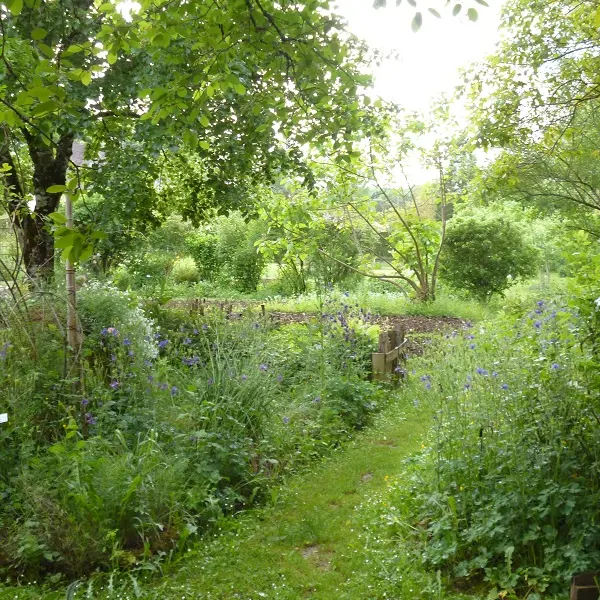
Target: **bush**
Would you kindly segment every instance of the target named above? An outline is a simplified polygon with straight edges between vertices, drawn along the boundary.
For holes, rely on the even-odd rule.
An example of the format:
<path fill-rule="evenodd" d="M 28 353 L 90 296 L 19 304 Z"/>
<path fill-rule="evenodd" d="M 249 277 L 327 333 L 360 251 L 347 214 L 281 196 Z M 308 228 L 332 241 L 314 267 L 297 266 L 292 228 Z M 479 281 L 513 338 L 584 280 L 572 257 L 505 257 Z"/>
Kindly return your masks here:
<path fill-rule="evenodd" d="M 501 294 L 521 278 L 526 278 L 535 274 L 538 262 L 538 251 L 532 246 L 525 242 L 523 234 L 519 227 L 504 217 L 487 212 L 480 211 L 467 216 L 454 218 L 449 222 L 441 264 L 441 273 L 444 279 L 455 288 L 466 290 L 482 301 L 487 301 L 495 294 Z"/>
<path fill-rule="evenodd" d="M 175 283 L 194 283 L 198 281 L 199 277 L 199 271 L 197 265 L 192 257 L 182 257 L 184 258 L 177 259 L 173 265 L 172 276 Z"/>

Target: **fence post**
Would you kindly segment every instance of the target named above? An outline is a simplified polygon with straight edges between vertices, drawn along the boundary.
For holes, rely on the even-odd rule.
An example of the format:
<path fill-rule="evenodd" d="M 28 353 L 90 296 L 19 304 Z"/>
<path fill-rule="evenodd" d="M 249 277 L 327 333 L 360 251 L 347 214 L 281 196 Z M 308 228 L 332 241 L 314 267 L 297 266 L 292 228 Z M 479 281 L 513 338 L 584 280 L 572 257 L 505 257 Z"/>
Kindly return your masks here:
<path fill-rule="evenodd" d="M 404 329 L 397 325 L 394 329 L 381 332 L 379 336 L 378 352 L 372 353 L 372 378 L 375 380 L 387 380 L 389 376 L 394 374 L 396 368 L 405 358 L 401 348 L 405 341 Z"/>

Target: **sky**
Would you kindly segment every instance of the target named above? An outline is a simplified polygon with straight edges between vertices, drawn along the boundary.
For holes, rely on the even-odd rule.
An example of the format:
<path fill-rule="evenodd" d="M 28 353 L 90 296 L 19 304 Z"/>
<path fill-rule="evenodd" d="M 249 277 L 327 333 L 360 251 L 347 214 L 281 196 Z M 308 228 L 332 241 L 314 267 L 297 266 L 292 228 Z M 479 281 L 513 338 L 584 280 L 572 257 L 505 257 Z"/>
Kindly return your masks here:
<path fill-rule="evenodd" d="M 411 21 L 416 10 L 405 1 L 397 7 L 395 0 L 389 0 L 386 8 L 373 9 L 373 0 L 338 0 L 336 12 L 347 19 L 349 30 L 374 48 L 387 54 L 392 51 L 398 53 L 398 60 L 386 59 L 375 71 L 376 78 L 374 91 L 384 99 L 393 101 L 410 110 L 426 110 L 433 98 L 439 97 L 441 93 L 451 93 L 459 82 L 458 69 L 483 58 L 492 52 L 495 44 L 499 39 L 498 27 L 502 0 L 487 0 L 490 7 L 484 7 L 472 2 L 464 3 L 477 8 L 480 18 L 475 22 L 469 21 L 466 16 L 451 17 L 452 2 L 448 10 L 439 8 L 445 4 L 442 0 L 432 0 L 426 5 L 420 0 L 424 17 L 421 29 L 414 34 L 411 29 Z M 437 19 L 426 11 L 427 6 L 438 8 L 442 14 L 442 19 Z M 466 12 L 466 5 L 461 13 Z"/>
<path fill-rule="evenodd" d="M 335 11 L 347 20 L 349 31 L 367 42 L 370 47 L 386 55 L 395 54 L 396 58 L 383 59 L 379 67 L 374 66 L 374 95 L 396 103 L 410 111 L 421 111 L 425 113 L 442 94 L 451 95 L 460 81 L 459 70 L 483 59 L 493 52 L 495 44 L 500 40 L 499 25 L 502 0 L 487 0 L 490 7 L 484 7 L 467 0 L 460 15 L 456 17 L 451 16 L 452 2 L 447 9 L 439 9 L 443 19 L 438 19 L 426 11 L 427 6 L 438 8 L 446 3 L 441 0 L 430 0 L 426 6 L 422 0 L 418 0 L 424 16 L 422 26 L 417 33 L 411 30 L 411 23 L 416 10 L 405 1 L 397 7 L 395 0 L 388 0 L 386 8 L 373 9 L 373 0 L 337 0 Z M 412 185 L 433 180 L 437 175 L 431 170 L 424 167 L 416 153 L 405 159 L 403 167 Z M 469 21 L 465 13 L 469 6 L 476 7 L 480 18 L 475 22 Z M 393 178 L 399 185 L 404 178 L 396 168 Z M 467 114 L 459 108 L 453 112 L 459 119 Z"/>

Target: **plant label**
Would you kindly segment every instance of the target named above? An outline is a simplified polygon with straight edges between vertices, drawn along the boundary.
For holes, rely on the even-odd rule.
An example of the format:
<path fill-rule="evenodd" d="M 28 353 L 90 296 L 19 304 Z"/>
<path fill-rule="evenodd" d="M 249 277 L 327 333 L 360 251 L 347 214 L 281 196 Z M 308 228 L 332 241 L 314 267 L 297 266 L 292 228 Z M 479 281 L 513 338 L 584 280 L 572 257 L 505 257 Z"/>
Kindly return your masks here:
<path fill-rule="evenodd" d="M 0 413 L 0 424 L 8 422 L 8 414 L 6 413 Z"/>

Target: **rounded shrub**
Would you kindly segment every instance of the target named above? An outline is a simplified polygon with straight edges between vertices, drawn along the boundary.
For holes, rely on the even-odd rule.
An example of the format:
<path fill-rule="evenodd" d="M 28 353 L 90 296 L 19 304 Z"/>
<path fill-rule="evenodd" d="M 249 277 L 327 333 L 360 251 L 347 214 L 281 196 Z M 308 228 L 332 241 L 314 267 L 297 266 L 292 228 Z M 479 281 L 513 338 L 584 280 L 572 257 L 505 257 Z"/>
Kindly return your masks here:
<path fill-rule="evenodd" d="M 199 277 L 199 270 L 193 258 L 188 256 L 184 257 L 178 258 L 173 265 L 172 274 L 173 280 L 177 283 L 194 283 L 198 281 Z"/>

